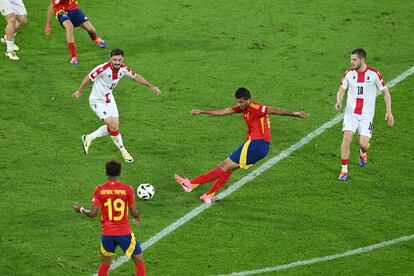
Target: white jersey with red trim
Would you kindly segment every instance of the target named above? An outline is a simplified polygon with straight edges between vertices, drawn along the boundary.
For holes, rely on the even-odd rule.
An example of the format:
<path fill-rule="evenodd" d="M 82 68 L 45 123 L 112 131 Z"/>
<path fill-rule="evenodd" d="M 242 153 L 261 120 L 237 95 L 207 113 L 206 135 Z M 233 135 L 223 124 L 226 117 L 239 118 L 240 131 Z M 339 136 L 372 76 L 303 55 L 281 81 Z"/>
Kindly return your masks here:
<path fill-rule="evenodd" d="M 117 85 L 120 79 L 125 76 L 131 78 L 135 78 L 136 73 L 128 68 L 124 63 L 119 70 L 112 69 L 111 62 L 106 62 L 108 63 L 101 64 L 94 68 L 88 75 L 90 79 L 93 83 L 92 91 L 89 98 L 90 102 L 97 101 L 103 101 L 108 104 L 114 102 L 113 91 Z"/>
<path fill-rule="evenodd" d="M 350 69 L 347 71 L 345 73 L 342 80 L 341 87 L 348 90 L 347 102 L 345 110 L 346 113 L 356 115 L 363 115 L 369 117 L 373 117 L 375 113 L 375 104 L 378 90 L 381 91 L 385 88 L 385 84 L 380 73 L 372 67 L 367 66 L 366 70 L 362 72 L 356 70 Z"/>

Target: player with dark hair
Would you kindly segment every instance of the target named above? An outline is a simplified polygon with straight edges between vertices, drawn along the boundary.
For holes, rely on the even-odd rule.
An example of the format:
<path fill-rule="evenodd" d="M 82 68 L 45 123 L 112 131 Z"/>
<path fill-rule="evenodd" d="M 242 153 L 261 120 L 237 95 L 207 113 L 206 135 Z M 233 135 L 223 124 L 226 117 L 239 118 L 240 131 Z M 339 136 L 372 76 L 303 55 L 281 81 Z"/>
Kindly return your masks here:
<path fill-rule="evenodd" d="M 359 166 L 364 167 L 367 162 L 367 151 L 369 147 L 369 141 L 372 135 L 377 91 L 381 91 L 384 96 L 386 108 L 385 119 L 390 127 L 394 125 L 394 118 L 391 109 L 391 97 L 388 89 L 385 84 L 381 75 L 377 70 L 371 67 L 366 64 L 366 50 L 359 48 L 352 51 L 350 58 L 351 68 L 344 73 L 337 95 L 336 109 L 340 110 L 342 106 L 342 102 L 345 92 L 348 91 L 347 101 L 345 111 L 342 130 L 343 134 L 343 138 L 341 146 L 341 165 L 342 169 L 338 178 L 339 181 L 346 181 L 348 177 L 348 163 L 350 152 L 350 147 L 354 133 L 358 130 L 360 150 Z"/>
<path fill-rule="evenodd" d="M 46 35 L 50 35 L 51 31 L 51 18 L 53 14 L 54 14 L 59 22 L 66 32 L 66 37 L 67 43 L 71 56 L 70 64 L 78 64 L 78 59 L 76 49 L 76 45 L 74 36 L 73 31 L 74 27 L 80 27 L 87 31 L 92 41 L 96 43 L 99 47 L 104 48 L 106 47 L 106 42 L 96 35 L 96 31 L 94 27 L 79 7 L 77 0 L 54 0 L 49 4 L 45 31 Z"/>
<path fill-rule="evenodd" d="M 146 272 L 142 251 L 140 244 L 135 238 L 131 228 L 128 216 L 128 209 L 133 217 L 134 223 L 139 224 L 140 220 L 139 214 L 135 207 L 135 202 L 134 191 L 131 186 L 121 183 L 118 179 L 121 173 L 121 164 L 116 161 L 108 161 L 105 167 L 108 178 L 107 182 L 96 187 L 93 196 L 91 209 L 87 210 L 79 203 L 75 203 L 74 208 L 75 212 L 83 214 L 88 217 L 93 218 L 97 216 L 99 208 L 101 209 L 102 239 L 100 250 L 102 257 L 102 262 L 99 268 L 98 275 L 103 276 L 108 275 L 108 271 L 112 262 L 112 258 L 115 254 L 115 248 L 119 245 L 127 256 L 131 258 L 135 264 L 137 276 L 145 276 Z"/>
<path fill-rule="evenodd" d="M 104 124 L 95 131 L 87 135 L 81 136 L 84 153 L 87 154 L 92 141 L 100 137 L 110 135 L 113 141 L 120 151 L 123 158 L 126 162 L 134 162 L 133 158 L 125 148 L 123 142 L 121 134 L 119 130 L 119 116 L 117 106 L 113 95 L 113 91 L 121 78 L 125 76 L 133 79 L 137 82 L 150 88 L 152 92 L 158 95 L 161 93 L 160 89 L 149 82 L 140 75 L 128 68 L 123 62 L 124 52 L 120 49 L 113 49 L 110 54 L 111 60 L 96 67 L 84 78 L 79 88 L 73 95 L 77 99 L 79 99 L 88 83 L 92 80 L 93 84 L 92 91 L 89 98 L 89 103 L 92 109 Z"/>
<path fill-rule="evenodd" d="M 258 103 L 252 100 L 248 89 L 241 87 L 235 93 L 237 105 L 233 107 L 220 109 L 202 110 L 192 110 L 190 115 L 208 114 L 206 115 L 220 116 L 238 113 L 242 113 L 248 128 L 246 139 L 244 143 L 217 167 L 209 171 L 190 180 L 179 176 L 175 175 L 176 180 L 183 188 L 186 192 L 190 192 L 200 185 L 214 181 L 213 185 L 208 192 L 202 195 L 200 199 L 206 203 L 211 203 L 216 192 L 227 183 L 233 171 L 239 168 L 247 169 L 267 155 L 270 145 L 270 140 L 271 136 L 269 114 L 284 116 L 289 116 L 302 118 L 306 118 L 310 115 L 304 112 L 294 112 L 278 108 L 269 107 Z"/>

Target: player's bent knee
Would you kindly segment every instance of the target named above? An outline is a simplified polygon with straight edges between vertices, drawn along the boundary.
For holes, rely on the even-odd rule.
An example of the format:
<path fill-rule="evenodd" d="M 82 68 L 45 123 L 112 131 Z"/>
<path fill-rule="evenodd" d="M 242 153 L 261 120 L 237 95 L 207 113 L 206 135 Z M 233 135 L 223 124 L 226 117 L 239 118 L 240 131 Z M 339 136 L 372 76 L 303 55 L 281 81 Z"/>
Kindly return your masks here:
<path fill-rule="evenodd" d="M 18 20 L 21 25 L 26 25 L 28 22 L 28 18 L 26 17 L 24 17 Z"/>
<path fill-rule="evenodd" d="M 131 257 L 133 260 L 135 264 L 140 263 L 144 263 L 143 255 L 141 252 L 140 254 L 134 255 L 131 256 Z"/>
<path fill-rule="evenodd" d="M 7 21 L 9 24 L 14 24 L 12 25 L 16 24 L 16 16 L 14 14 L 10 14 L 12 15 L 9 15 L 6 17 Z"/>

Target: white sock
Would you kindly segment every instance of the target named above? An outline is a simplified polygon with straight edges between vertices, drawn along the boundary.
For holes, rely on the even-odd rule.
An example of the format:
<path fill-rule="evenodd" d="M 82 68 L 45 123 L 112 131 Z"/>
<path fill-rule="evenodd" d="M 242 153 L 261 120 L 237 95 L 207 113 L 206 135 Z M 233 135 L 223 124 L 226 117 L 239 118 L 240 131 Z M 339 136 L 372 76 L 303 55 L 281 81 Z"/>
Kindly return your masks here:
<path fill-rule="evenodd" d="M 14 50 L 14 41 L 12 41 L 6 40 L 7 50 L 7 52 L 13 52 Z"/>
<path fill-rule="evenodd" d="M 111 136 L 112 139 L 114 143 L 118 148 L 121 152 L 125 152 L 126 150 L 123 144 L 123 142 L 121 134 L 119 132 L 119 134 L 115 136 Z"/>
<path fill-rule="evenodd" d="M 86 138 L 88 141 L 92 141 L 96 139 L 97 138 L 102 137 L 110 134 L 109 133 L 107 126 L 108 125 L 102 125 L 102 126 L 93 132 L 87 135 Z"/>
<path fill-rule="evenodd" d="M 341 165 L 342 169 L 342 172 L 348 173 L 348 165 Z"/>

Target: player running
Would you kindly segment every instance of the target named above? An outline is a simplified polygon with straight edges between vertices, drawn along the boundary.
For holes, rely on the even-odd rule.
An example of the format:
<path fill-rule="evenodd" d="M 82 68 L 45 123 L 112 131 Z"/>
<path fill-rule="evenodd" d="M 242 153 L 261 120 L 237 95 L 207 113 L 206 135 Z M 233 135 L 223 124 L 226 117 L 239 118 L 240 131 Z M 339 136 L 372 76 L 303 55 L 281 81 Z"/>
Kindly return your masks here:
<path fill-rule="evenodd" d="M 94 27 L 79 7 L 77 0 L 52 0 L 48 8 L 47 20 L 45 30 L 46 35 L 49 35 L 51 32 L 51 26 L 50 24 L 52 15 L 54 14 L 61 25 L 65 29 L 66 33 L 66 37 L 67 43 L 71 56 L 70 64 L 79 64 L 76 48 L 75 40 L 73 32 L 74 27 L 81 27 L 87 31 L 92 41 L 96 43 L 99 47 L 104 48 L 106 47 L 105 41 L 96 35 L 96 31 Z"/>
<path fill-rule="evenodd" d="M 96 187 L 93 195 L 91 211 L 84 209 L 80 203 L 75 203 L 74 208 L 75 212 L 83 214 L 88 217 L 93 218 L 97 216 L 99 207 L 101 210 L 102 236 L 102 242 L 100 247 L 100 251 L 102 256 L 102 262 L 99 268 L 98 275 L 103 276 L 108 275 L 108 271 L 112 262 L 112 258 L 115 254 L 115 248 L 119 245 L 122 249 L 127 257 L 131 258 L 135 264 L 137 276 L 145 276 L 146 272 L 142 251 L 140 244 L 135 238 L 130 226 L 128 215 L 128 209 L 133 217 L 134 223 L 139 224 L 140 220 L 139 214 L 135 207 L 135 200 L 133 188 L 118 181 L 121 171 L 121 164 L 116 161 L 110 161 L 106 163 L 106 173 L 109 181 Z"/>
<path fill-rule="evenodd" d="M 359 136 L 360 153 L 359 164 L 363 168 L 367 162 L 367 150 L 369 147 L 369 141 L 372 135 L 373 125 L 373 120 L 375 113 L 375 105 L 378 89 L 383 94 L 386 107 L 385 121 L 386 119 L 389 126 L 393 126 L 394 122 L 394 118 L 391 109 L 391 96 L 379 72 L 365 63 L 366 57 L 366 52 L 362 49 L 356 49 L 352 51 L 350 59 L 351 63 L 351 68 L 344 73 L 341 84 L 337 93 L 337 101 L 335 106 L 338 111 L 342 106 L 342 101 L 345 91 L 348 90 L 348 94 L 343 123 L 343 139 L 341 147 L 341 159 L 342 169 L 338 179 L 340 181 L 346 181 L 348 177 L 348 162 L 353 134 L 358 130 Z"/>
<path fill-rule="evenodd" d="M 7 24 L 5 30 L 5 35 L 1 37 L 0 41 L 8 47 L 5 53 L 5 56 L 12 60 L 20 60 L 16 53 L 20 48 L 14 43 L 14 37 L 19 30 L 27 23 L 27 11 L 24 4 L 22 0 L 0 0 L 0 10 L 1 14 L 6 18 Z"/>
<path fill-rule="evenodd" d="M 120 151 L 125 162 L 134 162 L 133 158 L 125 148 L 123 142 L 119 129 L 119 116 L 117 106 L 113 95 L 113 91 L 122 77 L 126 76 L 133 79 L 137 82 L 150 88 L 152 92 L 158 95 L 161 93 L 160 89 L 149 82 L 140 75 L 128 68 L 123 62 L 124 52 L 120 49 L 113 49 L 110 54 L 111 59 L 107 62 L 96 66 L 83 80 L 79 88 L 73 95 L 76 99 L 80 98 L 89 82 L 92 81 L 93 83 L 92 91 L 89 97 L 89 103 L 92 109 L 104 124 L 95 131 L 87 135 L 81 136 L 84 153 L 87 154 L 92 141 L 99 137 L 110 135 L 113 141 Z"/>
<path fill-rule="evenodd" d="M 217 167 L 209 171 L 190 180 L 176 175 L 175 178 L 186 192 L 190 192 L 200 185 L 216 180 L 210 190 L 199 198 L 206 203 L 212 203 L 215 193 L 223 186 L 227 183 L 233 171 L 239 168 L 247 169 L 267 155 L 270 145 L 271 132 L 270 125 L 269 114 L 284 116 L 289 116 L 303 118 L 308 118 L 308 114 L 304 112 L 294 112 L 287 110 L 265 106 L 252 100 L 249 90 L 245 88 L 239 88 L 235 93 L 237 106 L 222 109 L 202 110 L 191 110 L 192 115 L 204 114 L 216 116 L 230 115 L 236 113 L 242 113 L 248 128 L 245 142 Z"/>

